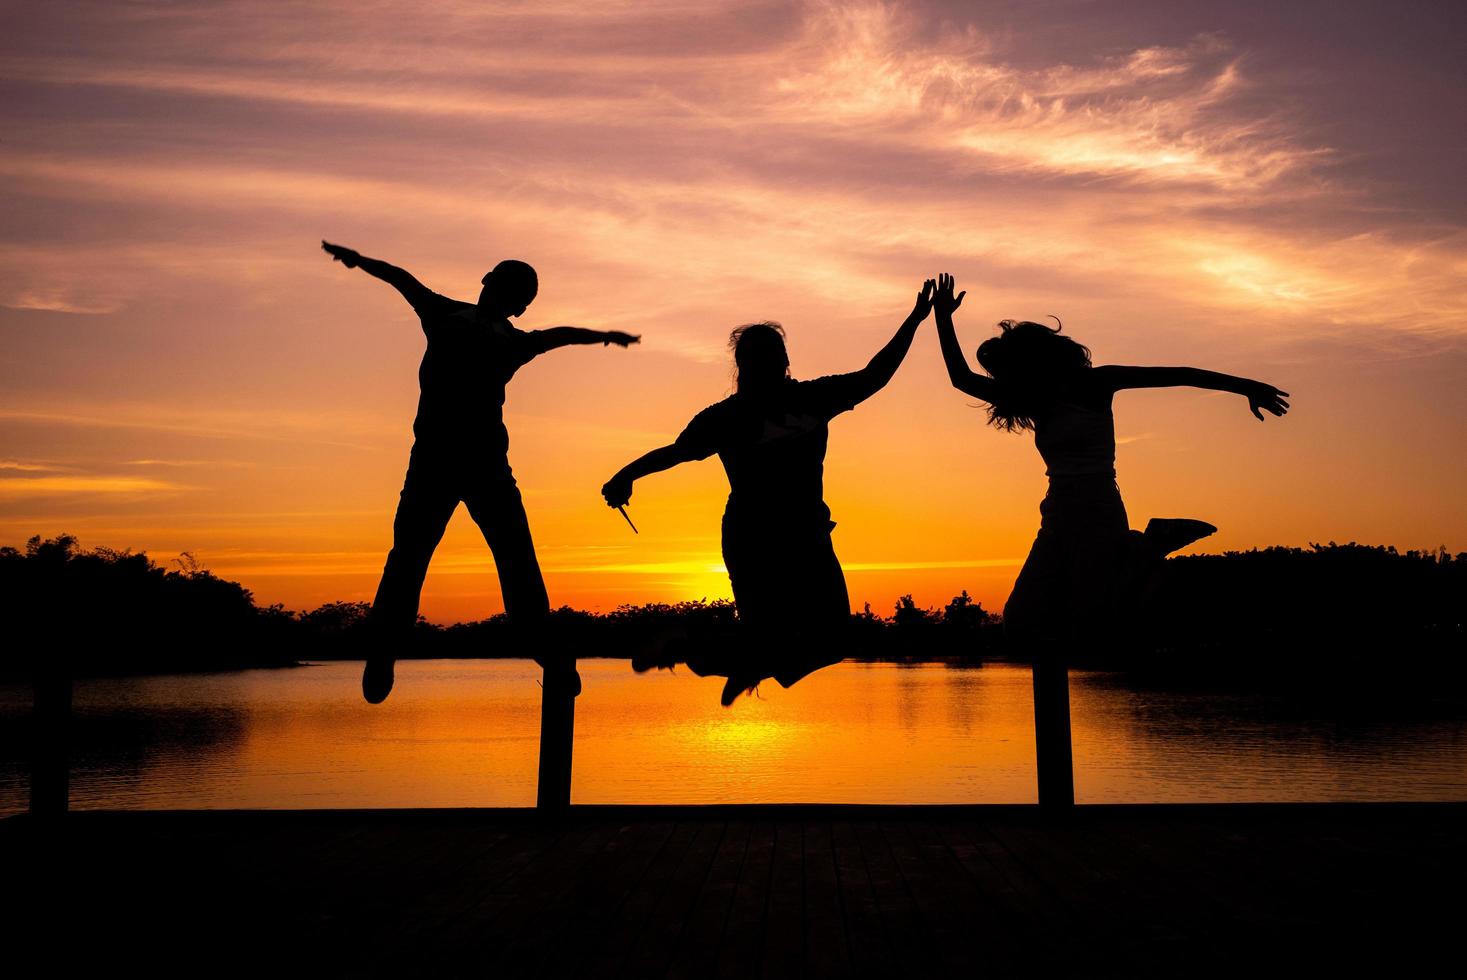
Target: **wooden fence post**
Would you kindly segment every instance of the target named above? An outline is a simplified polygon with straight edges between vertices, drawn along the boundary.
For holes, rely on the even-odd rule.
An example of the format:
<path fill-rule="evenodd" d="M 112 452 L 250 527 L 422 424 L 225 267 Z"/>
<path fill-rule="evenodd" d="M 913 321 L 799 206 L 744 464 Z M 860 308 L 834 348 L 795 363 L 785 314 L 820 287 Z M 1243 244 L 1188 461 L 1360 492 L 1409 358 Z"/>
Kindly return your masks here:
<path fill-rule="evenodd" d="M 1046 809 L 1062 809 L 1074 805 L 1073 767 L 1069 701 L 1068 668 L 1063 659 L 1054 651 L 1042 650 L 1033 658 L 1033 675 L 1038 795 L 1039 804 Z"/>
<path fill-rule="evenodd" d="M 578 687 L 574 659 L 569 662 L 568 671 L 551 660 L 543 671 L 542 705 L 537 794 L 537 808 L 542 811 L 559 811 L 569 807 L 571 789 L 575 702 Z"/>
<path fill-rule="evenodd" d="M 30 814 L 40 817 L 53 817 L 66 813 L 69 805 L 69 774 L 71 726 L 72 680 L 63 665 L 44 665 L 37 668 L 33 681 L 33 706 L 30 729 Z"/>

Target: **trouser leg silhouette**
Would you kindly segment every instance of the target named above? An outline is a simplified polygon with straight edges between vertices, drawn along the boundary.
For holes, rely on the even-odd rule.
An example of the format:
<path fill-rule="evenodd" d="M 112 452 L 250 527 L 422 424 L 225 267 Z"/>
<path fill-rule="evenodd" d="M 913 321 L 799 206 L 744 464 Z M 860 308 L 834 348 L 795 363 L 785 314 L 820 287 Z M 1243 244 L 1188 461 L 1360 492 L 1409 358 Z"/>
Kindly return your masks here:
<path fill-rule="evenodd" d="M 549 602 L 520 493 L 512 477 L 507 473 L 475 485 L 465 496 L 466 505 L 494 555 L 506 611 L 522 649 L 530 649 L 543 670 L 542 710 L 537 805 L 543 809 L 560 809 L 570 804 L 575 699 L 581 689 L 573 650 L 555 648 L 542 628 L 549 613 Z"/>
<path fill-rule="evenodd" d="M 549 613 L 549 600 L 536 554 L 520 492 L 511 475 L 507 476 L 469 489 L 463 498 L 471 516 L 479 527 L 494 556 L 506 612 L 510 620 L 529 630 Z"/>
<path fill-rule="evenodd" d="M 464 501 L 494 555 L 506 611 L 510 619 L 530 631 L 549 613 L 548 597 L 535 552 L 520 493 L 509 471 L 474 474 L 455 479 L 440 466 L 415 456 L 410 464 L 394 522 L 394 539 L 373 604 L 372 617 L 379 629 L 390 634 L 405 634 L 416 621 L 422 588 L 430 561 L 460 500 Z"/>
<path fill-rule="evenodd" d="M 362 679 L 362 695 L 371 705 L 383 702 L 394 686 L 394 662 L 404 651 L 417 618 L 421 588 L 434 551 L 458 502 L 450 482 L 438 477 L 416 452 L 410 463 L 394 521 L 394 538 L 371 610 L 369 644 Z"/>
<path fill-rule="evenodd" d="M 398 641 L 410 631 L 417 618 L 421 591 L 432 556 L 458 503 L 458 496 L 448 487 L 423 486 L 426 481 L 415 480 L 411 467 L 400 498 L 393 528 L 393 545 L 388 555 L 372 607 L 371 617 L 379 633 Z"/>

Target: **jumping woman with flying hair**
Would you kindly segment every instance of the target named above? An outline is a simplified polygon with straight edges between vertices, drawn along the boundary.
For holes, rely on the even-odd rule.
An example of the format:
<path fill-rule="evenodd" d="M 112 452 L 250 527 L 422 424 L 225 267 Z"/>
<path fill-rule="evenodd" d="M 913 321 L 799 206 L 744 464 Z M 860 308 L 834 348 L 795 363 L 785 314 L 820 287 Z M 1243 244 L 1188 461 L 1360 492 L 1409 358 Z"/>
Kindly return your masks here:
<path fill-rule="evenodd" d="M 1040 508 L 1041 526 L 1004 609 L 1005 630 L 1014 644 L 1033 657 L 1041 803 L 1073 801 L 1068 732 L 1068 698 L 1063 644 L 1096 639 L 1136 595 L 1142 582 L 1168 554 L 1216 531 L 1214 525 L 1187 519 L 1152 519 L 1144 533 L 1132 531 L 1116 481 L 1113 395 L 1124 389 L 1184 386 L 1231 392 L 1245 397 L 1254 416 L 1286 414 L 1288 393 L 1262 382 L 1189 367 L 1092 366 L 1090 350 L 1054 327 L 1032 322 L 1001 321 L 999 334 L 980 344 L 975 355 L 986 374 L 970 369 L 958 341 L 952 317 L 966 293 L 954 294 L 954 277 L 942 274 L 933 303 L 938 336 L 951 383 L 958 390 L 987 402 L 989 423 L 1006 432 L 1032 431 L 1050 482 Z"/>
<path fill-rule="evenodd" d="M 731 486 L 722 524 L 722 549 L 741 626 L 749 640 L 725 670 L 707 671 L 728 676 L 721 700 L 725 706 L 770 675 L 786 688 L 813 670 L 841 660 L 850 612 L 846 583 L 831 542 L 830 511 L 823 500 L 823 466 L 830 420 L 874 395 L 889 382 L 907 354 L 917 328 L 930 311 L 935 282 L 927 280 L 910 313 L 888 343 L 859 371 L 800 382 L 791 378 L 783 328 L 775 322 L 750 323 L 734 330 L 729 341 L 737 371 L 735 393 L 697 414 L 673 443 L 649 452 L 621 469 L 601 490 L 612 508 L 628 503 L 636 479 L 718 453 Z"/>

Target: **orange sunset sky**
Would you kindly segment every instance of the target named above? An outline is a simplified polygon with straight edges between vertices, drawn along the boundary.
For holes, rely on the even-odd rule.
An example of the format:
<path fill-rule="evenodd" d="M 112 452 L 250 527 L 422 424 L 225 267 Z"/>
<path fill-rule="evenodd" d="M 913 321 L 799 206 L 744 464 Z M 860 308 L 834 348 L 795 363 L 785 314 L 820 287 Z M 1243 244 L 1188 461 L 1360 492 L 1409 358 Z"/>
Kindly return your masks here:
<path fill-rule="evenodd" d="M 922 279 L 949 270 L 969 293 L 957 321 L 970 351 L 999 318 L 1055 315 L 1105 363 L 1191 364 L 1256 377 L 1292 392 L 1295 411 L 1260 425 L 1237 397 L 1183 390 L 1124 393 L 1117 401 L 1120 481 L 1132 518 L 1193 515 L 1221 526 L 1204 550 L 1336 540 L 1467 550 L 1463 447 L 1467 426 L 1467 158 L 1462 6 L 1448 3 L 740 2 L 106 2 L 12 5 L 0 49 L 0 544 L 71 531 L 86 544 L 146 550 L 159 561 L 189 549 L 214 571 L 294 609 L 373 593 L 409 449 L 423 339 L 412 312 L 389 287 L 334 264 L 318 250 L 323 237 L 404 266 L 435 290 L 472 301 L 482 272 L 505 256 L 533 262 L 543 285 L 522 326 L 572 324 L 642 333 L 641 348 L 558 350 L 526 367 L 508 389 L 511 451 L 554 603 L 587 607 L 729 595 L 717 544 L 726 480 L 715 458 L 639 482 L 630 510 L 638 537 L 598 497 L 603 480 L 730 391 L 729 328 L 766 317 L 785 323 L 796 378 L 858 368 L 891 335 Z M 1045 476 L 1031 439 L 985 429 L 981 409 L 948 386 L 929 321 L 890 388 L 832 424 L 826 490 L 854 602 L 885 611 L 900 592 L 937 604 L 963 588 L 999 608 L 1036 529 Z M 422 609 L 437 622 L 479 618 L 502 608 L 488 550 L 461 508 L 431 569 Z"/>

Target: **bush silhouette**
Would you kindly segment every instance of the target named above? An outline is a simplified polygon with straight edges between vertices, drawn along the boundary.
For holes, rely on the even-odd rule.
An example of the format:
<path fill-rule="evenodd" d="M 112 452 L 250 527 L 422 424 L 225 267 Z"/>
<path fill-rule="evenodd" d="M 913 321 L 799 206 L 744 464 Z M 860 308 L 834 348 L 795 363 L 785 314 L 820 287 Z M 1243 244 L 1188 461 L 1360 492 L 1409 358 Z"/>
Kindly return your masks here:
<path fill-rule="evenodd" d="M 1371 657 L 1462 666 L 1467 617 L 1467 555 L 1332 542 L 1303 549 L 1279 547 L 1172 559 L 1144 619 L 1145 631 L 1111 647 L 1074 651 L 1072 663 L 1083 666 L 1201 671 L 1363 670 Z M 51 538 L 32 537 L 22 549 L 0 547 L 0 605 L 13 638 L 0 662 L 0 675 L 23 677 L 37 661 L 64 656 L 78 674 L 211 670 L 362 657 L 370 604 L 358 601 L 331 602 L 302 613 L 256 604 L 250 590 L 210 572 L 188 552 L 166 569 L 142 553 L 104 548 L 83 549 L 71 534 Z M 420 620 L 406 655 L 475 658 L 532 655 L 548 643 L 573 650 L 577 656 L 629 657 L 641 666 L 674 666 L 690 654 L 739 634 L 736 608 L 726 600 L 624 605 L 604 615 L 561 607 L 534 636 L 521 635 L 503 615 L 444 628 Z M 964 591 L 939 608 L 922 608 L 910 594 L 899 597 L 886 619 L 865 606 L 840 640 L 859 659 L 977 663 L 1006 657 L 1001 620 Z"/>

